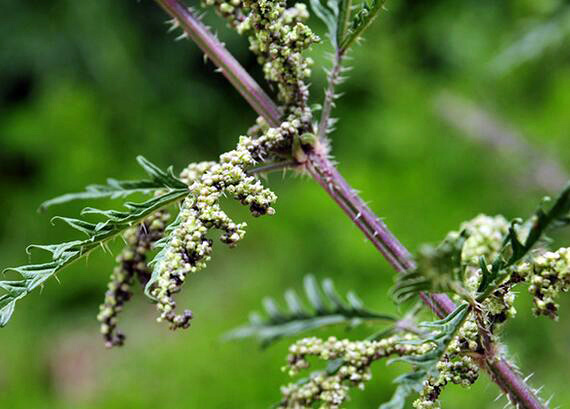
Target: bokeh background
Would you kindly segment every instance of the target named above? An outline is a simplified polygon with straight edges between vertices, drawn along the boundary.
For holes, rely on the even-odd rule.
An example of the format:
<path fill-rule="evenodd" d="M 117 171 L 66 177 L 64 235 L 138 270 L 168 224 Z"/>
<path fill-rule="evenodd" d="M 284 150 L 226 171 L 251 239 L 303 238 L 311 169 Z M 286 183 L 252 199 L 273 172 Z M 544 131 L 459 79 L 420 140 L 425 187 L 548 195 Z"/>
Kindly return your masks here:
<path fill-rule="evenodd" d="M 570 29 L 570 7 L 557 0 L 412 0 L 391 0 L 362 45 L 354 49 L 352 79 L 346 83 L 336 113 L 341 119 L 332 140 L 341 171 L 409 248 L 440 240 L 446 232 L 479 213 L 504 214 L 509 218 L 530 215 L 543 195 L 561 190 L 570 167 L 570 52 L 567 46 Z M 125 348 L 105 351 L 95 319 L 114 260 L 101 252 L 76 265 L 19 303 L 12 321 L 0 333 L 0 408 L 23 408 L 265 408 L 279 399 L 279 386 L 289 380 L 280 368 L 285 362 L 287 340 L 263 351 L 252 341 L 224 343 L 219 336 L 243 322 L 265 295 L 279 296 L 288 287 L 300 288 L 304 274 L 335 278 L 339 290 L 355 289 L 370 307 L 387 312 L 398 311 L 387 295 L 395 273 L 314 182 L 307 178 L 273 175 L 267 182 L 278 194 L 277 216 L 251 220 L 246 211 L 228 202 L 233 214 L 250 222 L 247 238 L 233 251 L 217 245 L 210 267 L 189 280 L 178 304 L 191 307 L 196 315 L 191 330 L 173 333 L 154 321 L 154 307 L 138 294 L 126 309 L 120 323 L 128 336 Z M 252 111 L 202 57 L 195 45 L 166 33 L 165 15 L 152 1 L 1 0 L 0 15 L 0 267 L 27 263 L 24 247 L 31 243 L 52 243 L 76 238 L 74 231 L 48 223 L 53 214 L 78 215 L 80 204 L 60 207 L 42 215 L 35 211 L 44 199 L 113 177 L 127 179 L 142 176 L 133 158 L 140 153 L 163 167 L 172 164 L 178 170 L 191 161 L 211 160 L 234 146 L 238 136 L 256 120 Z M 570 301 L 563 299 L 559 322 L 533 318 L 524 287 L 517 302 L 519 314 L 503 332 L 510 354 L 526 374 L 535 373 L 532 382 L 546 399 L 554 393 L 553 406 L 570 406 Z M 366 391 L 353 393 L 349 408 L 375 408 L 393 393 L 392 378 L 406 368 L 378 363 Z M 444 408 L 502 408 L 506 400 L 493 403 L 498 389 L 483 376 L 471 392 L 452 386 L 443 395 Z M 243 39 L 232 33 L 210 12 L 205 18 L 256 79 L 261 75 Z M 314 49 L 313 102 L 322 100 L 326 44 Z M 346 334 L 340 329 L 338 334 L 357 338 L 375 329 L 368 328 Z M 556 238 L 567 245 L 570 236 L 562 234 Z M 311 23 L 322 32 L 319 21 Z"/>

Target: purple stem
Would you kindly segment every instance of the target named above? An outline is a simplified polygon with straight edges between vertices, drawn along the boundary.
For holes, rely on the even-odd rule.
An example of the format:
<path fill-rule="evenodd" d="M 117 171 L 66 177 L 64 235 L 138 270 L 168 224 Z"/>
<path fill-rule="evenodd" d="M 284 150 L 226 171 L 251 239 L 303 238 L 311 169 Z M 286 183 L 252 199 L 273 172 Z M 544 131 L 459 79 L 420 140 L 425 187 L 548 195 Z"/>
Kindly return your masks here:
<path fill-rule="evenodd" d="M 494 382 L 498 384 L 501 388 L 508 396 L 511 402 L 521 402 L 520 406 L 524 408 L 546 408 L 537 398 L 534 393 L 525 383 L 521 378 L 516 369 L 505 360 L 501 359 L 497 359 L 492 362 L 487 362 L 487 370 L 491 375 Z"/>
<path fill-rule="evenodd" d="M 415 264 L 409 252 L 344 179 L 322 149 L 315 149 L 308 153 L 307 170 L 398 272 L 402 272 L 415 268 Z M 233 86 L 239 91 L 257 113 L 266 119 L 271 126 L 279 126 L 281 114 L 277 106 L 249 74 L 241 66 L 223 45 L 179 0 L 156 0 L 184 29 L 189 36 L 220 69 Z M 478 363 L 488 372 L 493 380 L 509 397 L 514 404 L 526 409 L 546 409 L 510 364 L 499 357 Z M 457 308 L 452 300 L 445 294 L 429 294 L 421 293 L 419 298 L 442 319 Z"/>
<path fill-rule="evenodd" d="M 200 48 L 211 61 L 220 69 L 222 73 L 259 115 L 263 117 L 274 127 L 279 125 L 281 114 L 277 106 L 261 87 L 247 72 L 223 45 L 194 14 L 191 10 L 177 0 L 155 0 L 159 5 L 178 22 L 185 32 Z"/>
<path fill-rule="evenodd" d="M 362 231 L 366 236 L 398 272 L 403 272 L 416 267 L 409 252 L 402 246 L 394 235 L 389 231 L 387 227 L 370 209 L 359 196 L 348 184 L 336 168 L 324 154 L 320 154 L 317 150 L 313 150 L 308 156 L 307 170 L 314 178 Z"/>
<path fill-rule="evenodd" d="M 362 231 L 375 247 L 379 249 L 391 265 L 399 272 L 415 268 L 415 263 L 407 250 L 392 233 L 387 227 L 370 209 L 347 183 L 327 157 L 314 151 L 309 157 L 308 171 L 323 186 L 325 190 Z M 523 379 L 505 359 L 494 355 L 477 361 L 481 368 L 487 371 L 493 380 L 517 407 L 528 409 L 545 409 L 545 407 L 526 384 Z M 429 294 L 425 293 L 420 293 L 421 300 L 440 318 L 444 318 L 456 309 L 456 304 L 445 294 Z"/>

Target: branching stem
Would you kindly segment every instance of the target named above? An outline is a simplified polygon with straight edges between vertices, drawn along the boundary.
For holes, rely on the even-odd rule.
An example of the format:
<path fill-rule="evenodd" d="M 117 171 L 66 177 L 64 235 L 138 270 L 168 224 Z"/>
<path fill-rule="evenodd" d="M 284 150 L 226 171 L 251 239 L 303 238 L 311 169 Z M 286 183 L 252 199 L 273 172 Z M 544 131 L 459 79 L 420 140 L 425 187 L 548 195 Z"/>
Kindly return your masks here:
<path fill-rule="evenodd" d="M 318 143 L 316 148 L 308 152 L 306 167 L 311 176 L 316 180 L 398 272 L 403 272 L 416 267 L 410 253 L 349 185 L 326 155 L 324 149 L 318 149 Z M 242 95 L 257 113 L 266 119 L 271 126 L 278 126 L 281 115 L 277 106 L 229 52 L 201 22 L 178 0 L 156 0 L 168 13 L 178 21 L 188 35 L 219 68 L 230 82 Z M 516 407 L 527 409 L 545 409 L 545 407 L 513 367 L 502 358 L 496 356 L 486 360 L 480 365 L 490 374 L 492 379 L 510 399 Z M 445 294 L 428 294 L 422 293 L 419 298 L 442 319 L 455 310 L 455 303 Z M 330 115 L 330 108 L 327 109 L 329 113 L 323 108 L 323 118 Z M 329 105 L 332 107 L 332 99 Z"/>
<path fill-rule="evenodd" d="M 493 360 L 496 354 L 495 347 L 490 329 L 488 324 L 481 304 L 475 302 L 471 304 L 471 308 L 473 312 L 476 322 L 480 339 L 485 352 L 485 357 L 490 360 Z"/>

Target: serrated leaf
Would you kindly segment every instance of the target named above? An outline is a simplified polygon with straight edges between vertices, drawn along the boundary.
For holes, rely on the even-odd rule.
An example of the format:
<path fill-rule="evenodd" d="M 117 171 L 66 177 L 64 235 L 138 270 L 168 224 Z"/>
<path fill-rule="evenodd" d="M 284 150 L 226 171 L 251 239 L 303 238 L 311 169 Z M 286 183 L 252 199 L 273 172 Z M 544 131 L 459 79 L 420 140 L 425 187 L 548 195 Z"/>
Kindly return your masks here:
<path fill-rule="evenodd" d="M 359 310 L 364 308 L 363 302 L 362 301 L 355 292 L 351 291 L 350 290 L 347 294 L 347 299 L 350 307 L 354 310 Z"/>
<path fill-rule="evenodd" d="M 267 313 L 271 320 L 275 322 L 279 322 L 284 320 L 284 316 L 283 315 L 280 311 L 275 300 L 273 298 L 269 297 L 265 297 L 262 302 L 266 313 Z"/>
<path fill-rule="evenodd" d="M 178 178 L 174 175 L 173 168 L 169 167 L 166 171 L 161 170 L 158 166 L 154 164 L 142 156 L 138 155 L 137 160 L 139 164 L 151 178 L 151 181 L 163 185 L 163 187 L 175 189 L 181 189 L 186 188 L 186 185 Z"/>
<path fill-rule="evenodd" d="M 179 201 L 188 195 L 188 191 L 186 187 L 180 189 L 167 191 L 166 193 L 130 207 L 130 211 L 120 212 L 93 211 L 91 212 L 107 218 L 104 222 L 92 223 L 84 220 L 64 217 L 56 217 L 52 220 L 60 220 L 88 236 L 85 240 L 79 240 L 49 245 L 32 245 L 28 247 L 28 252 L 34 249 L 42 250 L 51 254 L 51 261 L 46 263 L 25 265 L 5 269 L 4 272 L 11 271 L 19 274 L 23 278 L 19 280 L 6 280 L 0 281 L 0 288 L 5 293 L 0 296 L 0 326 L 5 326 L 13 313 L 16 303 L 40 285 L 76 261 L 85 257 L 97 248 L 104 247 L 108 241 L 116 237 L 132 226 L 138 224 L 148 216 L 163 208 Z"/>
<path fill-rule="evenodd" d="M 164 171 L 140 155 L 136 160 L 139 164 L 146 172 L 150 179 L 135 181 L 121 181 L 113 179 L 108 179 L 106 185 L 89 185 L 84 192 L 66 194 L 49 200 L 41 204 L 39 210 L 42 211 L 52 206 L 78 200 L 84 200 L 104 198 L 116 199 L 128 196 L 137 193 L 149 194 L 154 193 L 162 189 L 183 189 L 187 186 L 173 174 L 172 167 Z"/>
<path fill-rule="evenodd" d="M 515 227 L 518 223 L 519 225 L 521 221 L 515 219 L 511 224 L 509 228 L 508 240 L 512 250 L 512 257 L 518 259 L 522 258 L 526 253 L 525 245 L 521 243 L 518 237 Z"/>
<path fill-rule="evenodd" d="M 320 20 L 324 22 L 328 30 L 328 33 L 332 43 L 336 47 L 337 18 L 333 10 L 322 4 L 321 0 L 310 0 L 310 4 L 312 9 L 314 13 Z"/>
<path fill-rule="evenodd" d="M 479 263 L 481 271 L 482 276 L 480 284 L 478 288 L 478 292 L 480 292 L 487 288 L 494 278 L 495 278 L 493 274 L 489 269 L 487 265 L 484 257 L 480 257 L 480 263 Z"/>
<path fill-rule="evenodd" d="M 80 219 L 56 216 L 52 218 L 52 223 L 55 223 L 55 221 L 61 221 L 65 223 L 72 228 L 88 235 L 89 236 L 95 233 L 97 225 Z"/>
<path fill-rule="evenodd" d="M 372 23 L 376 17 L 377 17 L 385 2 L 384 0 L 371 0 L 369 1 L 365 0 L 358 6 L 357 10 L 353 12 L 349 22 L 348 23 L 348 28 L 344 37 L 340 45 L 340 48 L 343 52 L 352 46 L 352 44 L 360 38 L 363 33 Z"/>
<path fill-rule="evenodd" d="M 6 325 L 10 319 L 14 311 L 16 301 L 20 298 L 16 297 L 12 297 L 5 295 L 0 300 L 0 328 Z"/>
<path fill-rule="evenodd" d="M 477 302 L 482 302 L 510 276 L 509 268 L 525 257 L 544 236 L 547 231 L 551 229 L 567 226 L 570 224 L 570 183 L 562 192 L 548 211 L 544 211 L 543 207 L 549 200 L 549 198 L 545 198 L 531 219 L 532 225 L 524 243 L 520 241 L 516 226 L 520 221 L 516 219 L 512 222 L 502 248 L 499 254 L 493 262 L 491 270 L 485 279 L 485 275 L 478 289 L 479 294 L 477 298 Z"/>
<path fill-rule="evenodd" d="M 326 278 L 328 279 L 323 280 L 322 285 L 323 292 L 330 301 L 334 308 L 338 311 L 347 312 L 345 303 L 337 292 L 335 288 L 334 283 L 330 278 Z"/>
<path fill-rule="evenodd" d="M 339 2 L 338 8 L 337 21 L 337 31 L 336 35 L 337 43 L 338 44 L 342 43 L 344 39 L 349 28 L 349 24 L 352 11 L 352 0 L 344 0 Z"/>
<path fill-rule="evenodd" d="M 429 334 L 418 340 L 409 342 L 420 343 L 430 343 L 434 344 L 434 348 L 425 354 L 416 356 L 412 355 L 393 359 L 389 362 L 406 362 L 412 365 L 414 369 L 413 372 L 398 377 L 395 381 L 398 387 L 394 396 L 391 401 L 381 406 L 380 409 L 398 409 L 402 408 L 406 398 L 410 393 L 421 390 L 425 379 L 429 376 L 433 376 L 437 374 L 437 364 L 442 358 L 450 344 L 465 321 L 470 311 L 467 303 L 463 303 L 445 318 L 434 322 L 428 322 L 420 323 L 418 327 L 430 330 Z"/>
<path fill-rule="evenodd" d="M 327 27 L 328 35 L 334 48 L 338 49 L 344 38 L 349 27 L 349 22 L 352 6 L 352 0 L 327 0 L 325 5 L 323 0 L 310 0 L 311 7 L 314 13 L 320 20 L 324 22 Z"/>
<path fill-rule="evenodd" d="M 288 308 L 291 313 L 296 317 L 301 318 L 308 317 L 310 314 L 306 310 L 301 300 L 294 289 L 290 289 L 285 292 L 285 299 Z"/>
<path fill-rule="evenodd" d="M 328 310 L 323 300 L 316 278 L 312 275 L 307 275 L 304 279 L 304 283 L 305 291 L 310 303 L 314 308 L 317 314 L 326 314 Z"/>
<path fill-rule="evenodd" d="M 313 311 L 308 311 L 294 290 L 289 290 L 284 294 L 288 309 L 284 311 L 278 308 L 275 300 L 268 298 L 264 299 L 264 307 L 267 313 L 266 318 L 260 318 L 260 314 L 255 314 L 253 320 L 250 315 L 250 322 L 229 332 L 224 338 L 231 339 L 238 339 L 250 337 L 256 337 L 264 347 L 281 338 L 296 335 L 303 332 L 320 328 L 326 326 L 342 324 L 347 325 L 356 325 L 368 320 L 381 320 L 395 322 L 397 317 L 389 315 L 376 313 L 364 308 L 361 302 L 353 293 L 349 293 L 350 302 L 346 302 L 335 290 L 333 282 L 329 279 L 325 279 L 320 287 L 314 277 L 309 275 L 304 280 L 306 296 Z"/>

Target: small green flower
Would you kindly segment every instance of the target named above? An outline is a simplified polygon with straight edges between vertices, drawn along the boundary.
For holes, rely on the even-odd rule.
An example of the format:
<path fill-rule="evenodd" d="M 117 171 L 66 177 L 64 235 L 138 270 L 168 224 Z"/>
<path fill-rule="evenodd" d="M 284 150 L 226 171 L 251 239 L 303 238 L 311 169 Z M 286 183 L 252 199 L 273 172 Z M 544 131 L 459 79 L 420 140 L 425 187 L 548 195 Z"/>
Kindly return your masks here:
<path fill-rule="evenodd" d="M 313 374 L 307 382 L 301 383 L 291 383 L 281 388 L 283 399 L 280 404 L 280 408 L 296 409 L 313 407 L 319 402 L 318 408 L 337 409 L 345 402 L 351 388 L 364 389 L 365 385 L 371 378 L 370 366 L 377 360 L 390 356 L 420 355 L 429 351 L 434 347 L 430 344 L 417 344 L 408 342 L 414 337 L 408 335 L 404 336 L 395 336 L 376 341 L 350 341 L 346 339 L 340 340 L 332 336 L 325 341 L 314 337 L 301 339 L 289 347 L 288 364 L 284 369 L 292 376 L 296 375 L 302 370 L 310 367 L 307 357 L 314 356 L 326 361 L 342 359 L 342 364 L 335 373 L 320 372 Z"/>
<path fill-rule="evenodd" d="M 425 409 L 440 408 L 439 397 L 446 385 L 450 383 L 468 387 L 474 384 L 478 378 L 479 374 L 479 368 L 471 358 L 467 356 L 457 356 L 454 358 L 446 354 L 443 358 L 437 365 L 437 375 L 428 377 L 425 381 L 423 389 L 418 398 L 413 403 L 414 409 Z"/>
<path fill-rule="evenodd" d="M 529 261 L 520 264 L 515 270 L 521 277 L 525 278 L 530 283 L 528 290 L 533 297 L 534 306 L 533 311 L 536 315 L 544 315 L 554 319 L 558 319 L 558 310 L 559 306 L 556 302 L 556 299 L 561 292 L 567 292 L 570 287 L 570 248 L 561 248 L 555 252 L 546 252 L 533 258 Z"/>
<path fill-rule="evenodd" d="M 170 322 L 170 329 L 189 328 L 192 315 L 188 309 L 181 315 L 176 314 L 176 304 L 172 296 L 180 291 L 188 275 L 203 269 L 211 257 L 213 242 L 208 237 L 208 233 L 213 229 L 221 231 L 220 241 L 233 248 L 245 236 L 247 224 L 234 222 L 221 208 L 220 201 L 224 195 L 229 195 L 250 209 L 252 216 L 272 215 L 276 212 L 272 206 L 277 198 L 273 192 L 262 185 L 256 177 L 248 174 L 248 169 L 262 161 L 273 156 L 274 152 L 291 145 L 292 141 L 299 136 L 301 121 L 292 113 L 279 128 L 269 128 L 258 137 L 242 136 L 235 149 L 220 155 L 218 162 L 204 162 L 190 165 L 182 172 L 181 177 L 189 186 L 189 195 L 182 205 L 178 217 L 178 222 L 172 230 L 155 266 L 155 271 L 158 278 L 152 285 L 150 294 L 157 302 L 157 308 L 160 314 L 157 320 Z"/>

